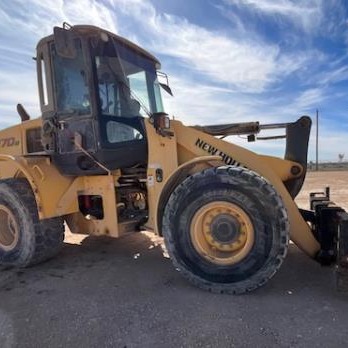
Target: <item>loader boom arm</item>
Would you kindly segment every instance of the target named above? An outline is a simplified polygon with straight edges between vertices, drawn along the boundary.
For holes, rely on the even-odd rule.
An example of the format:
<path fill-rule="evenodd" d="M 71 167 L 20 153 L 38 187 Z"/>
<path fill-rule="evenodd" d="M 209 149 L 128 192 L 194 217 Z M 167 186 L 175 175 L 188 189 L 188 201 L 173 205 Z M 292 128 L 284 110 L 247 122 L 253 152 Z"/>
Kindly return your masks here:
<path fill-rule="evenodd" d="M 268 180 L 276 189 L 282 198 L 288 212 L 290 225 L 290 237 L 299 247 L 309 255 L 314 257 L 319 249 L 319 244 L 314 237 L 309 226 L 302 216 L 293 198 L 301 187 L 306 173 L 306 164 L 308 140 L 310 126 L 310 122 L 307 117 L 299 119 L 288 128 L 288 135 L 285 159 L 260 155 L 234 144 L 225 141 L 191 127 L 187 127 L 177 121 L 173 121 L 173 126 L 177 139 L 178 165 L 187 162 L 198 156 L 217 155 L 221 157 L 223 163 L 227 165 L 242 166 L 254 171 Z M 302 139 L 297 145 L 293 136 L 303 127 Z"/>

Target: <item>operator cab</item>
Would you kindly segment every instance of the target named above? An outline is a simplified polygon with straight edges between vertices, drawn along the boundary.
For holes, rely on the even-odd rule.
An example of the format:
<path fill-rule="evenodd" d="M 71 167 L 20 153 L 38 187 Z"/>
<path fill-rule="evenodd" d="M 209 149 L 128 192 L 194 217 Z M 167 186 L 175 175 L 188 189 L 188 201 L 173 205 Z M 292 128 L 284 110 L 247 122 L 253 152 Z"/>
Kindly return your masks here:
<path fill-rule="evenodd" d="M 163 108 L 157 76 L 157 70 L 160 66 L 159 61 L 146 51 L 125 39 L 109 32 L 93 26 L 79 26 L 55 28 L 54 34 L 41 40 L 37 47 L 37 60 L 39 92 L 42 115 L 42 140 L 44 148 L 62 173 L 66 175 L 89 175 L 107 173 L 104 168 L 111 170 L 147 165 L 147 142 L 143 117 L 162 112 Z"/>

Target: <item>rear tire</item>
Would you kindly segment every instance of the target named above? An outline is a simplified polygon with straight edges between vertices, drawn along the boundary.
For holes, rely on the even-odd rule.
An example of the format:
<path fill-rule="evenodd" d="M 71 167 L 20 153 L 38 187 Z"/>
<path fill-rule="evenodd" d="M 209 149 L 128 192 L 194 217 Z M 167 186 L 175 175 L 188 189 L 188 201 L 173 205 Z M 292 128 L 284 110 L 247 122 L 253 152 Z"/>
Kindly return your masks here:
<path fill-rule="evenodd" d="M 175 267 L 191 282 L 199 287 L 213 292 L 222 293 L 239 294 L 253 290 L 265 284 L 276 272 L 286 256 L 289 237 L 289 227 L 287 214 L 281 198 L 271 184 L 255 173 L 247 169 L 234 167 L 221 167 L 208 169 L 190 176 L 177 187 L 170 197 L 164 212 L 163 223 L 163 234 L 166 246 Z"/>
<path fill-rule="evenodd" d="M 43 220 L 39 220 L 36 201 L 30 185 L 27 180 L 21 179 L 6 179 L 0 181 L 0 264 L 22 267 L 28 266 L 42 262 L 54 256 L 60 251 L 64 238 L 64 230 L 63 219 L 59 217 Z"/>

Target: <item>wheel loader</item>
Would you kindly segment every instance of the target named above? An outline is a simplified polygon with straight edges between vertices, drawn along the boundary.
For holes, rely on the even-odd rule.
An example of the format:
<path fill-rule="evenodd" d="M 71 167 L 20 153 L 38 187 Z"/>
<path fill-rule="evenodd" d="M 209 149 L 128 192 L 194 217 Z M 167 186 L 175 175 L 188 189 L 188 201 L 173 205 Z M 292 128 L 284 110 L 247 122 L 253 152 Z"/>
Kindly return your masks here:
<path fill-rule="evenodd" d="M 145 229 L 163 237 L 172 262 L 182 275 L 198 287 L 217 293 L 239 294 L 254 290 L 266 283 L 278 270 L 286 256 L 290 239 L 309 256 L 320 263 L 335 265 L 338 283 L 342 289 L 346 284 L 348 245 L 347 213 L 330 201 L 329 192 L 311 194 L 311 210 L 300 210 L 294 200 L 305 180 L 311 119 L 305 115 L 294 122 L 264 125 L 257 122 L 188 126 L 164 113 L 160 89 L 171 93 L 165 74 L 160 72 L 160 63 L 152 54 L 124 38 L 94 26 L 65 24 L 54 28 L 53 34 L 38 41 L 36 59 L 41 117 L 32 120 L 21 103 L 17 108 L 21 120 L 19 124 L 0 131 L 0 264 L 18 267 L 26 267 L 45 261 L 58 253 L 63 243 L 65 222 L 71 232 L 100 236 L 118 237 Z M 262 129 L 283 128 L 286 145 L 284 158 L 257 154 L 222 138 L 243 134 L 254 141 Z"/>

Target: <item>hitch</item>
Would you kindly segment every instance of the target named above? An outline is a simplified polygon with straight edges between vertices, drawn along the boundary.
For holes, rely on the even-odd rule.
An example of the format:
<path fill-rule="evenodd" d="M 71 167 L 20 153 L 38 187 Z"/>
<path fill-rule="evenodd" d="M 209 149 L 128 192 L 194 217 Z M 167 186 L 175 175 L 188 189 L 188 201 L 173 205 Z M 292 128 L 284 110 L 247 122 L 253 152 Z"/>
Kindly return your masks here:
<path fill-rule="evenodd" d="M 344 292 L 348 292 L 348 212 L 338 213 L 339 221 L 338 227 L 337 244 L 337 255 L 335 271 L 336 275 L 336 286 L 338 291 Z"/>
<path fill-rule="evenodd" d="M 324 266 L 335 264 L 336 286 L 338 291 L 348 292 L 348 214 L 343 208 L 336 205 L 330 198 L 330 188 L 326 187 L 324 192 L 314 192 L 310 193 L 310 210 L 300 210 L 304 219 L 311 224 L 313 234 L 320 244 L 321 248 L 316 257 L 317 262 Z"/>
<path fill-rule="evenodd" d="M 337 213 L 342 212 L 342 208 L 335 205 L 330 199 L 330 188 L 327 186 L 324 192 L 314 192 L 310 193 L 310 210 L 300 210 L 301 213 L 304 219 L 311 224 L 312 233 L 319 242 L 321 247 L 320 250 L 316 256 L 316 260 L 322 265 L 325 266 L 330 265 L 336 261 L 336 241 L 338 221 L 337 220 Z"/>
<path fill-rule="evenodd" d="M 311 210 L 315 210 L 315 206 L 318 204 L 323 204 L 330 201 L 330 187 L 326 187 L 325 190 L 325 192 L 314 192 L 310 193 L 310 208 Z"/>

